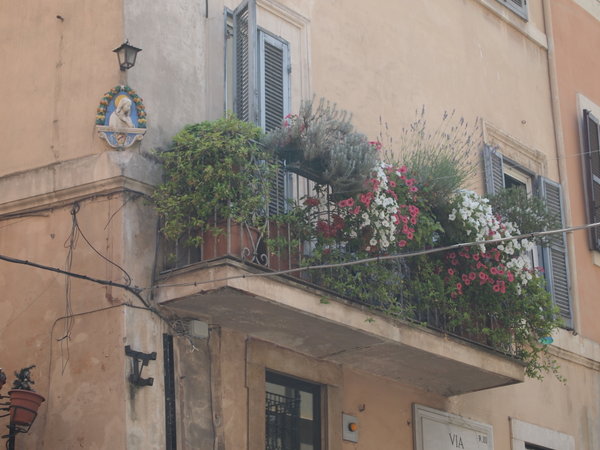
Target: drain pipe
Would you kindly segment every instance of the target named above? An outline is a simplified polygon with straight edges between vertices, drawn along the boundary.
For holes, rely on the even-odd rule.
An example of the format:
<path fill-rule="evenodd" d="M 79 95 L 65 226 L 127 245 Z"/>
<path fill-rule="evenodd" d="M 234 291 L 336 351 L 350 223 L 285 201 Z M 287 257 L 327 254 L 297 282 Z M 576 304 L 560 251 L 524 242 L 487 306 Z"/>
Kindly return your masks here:
<path fill-rule="evenodd" d="M 563 201 L 565 221 L 565 227 L 571 227 L 572 223 L 568 177 L 567 171 L 564 138 L 561 117 L 555 55 L 551 5 L 551 0 L 542 0 L 544 22 L 544 26 L 548 43 L 548 68 L 551 97 L 551 104 L 554 126 L 556 150 L 558 165 L 559 178 L 563 189 Z M 566 233 L 568 253 L 571 302 L 571 307 L 573 318 L 573 328 L 576 329 L 579 322 L 578 299 L 578 292 L 575 288 L 576 272 L 576 268 L 575 245 L 573 233 Z"/>

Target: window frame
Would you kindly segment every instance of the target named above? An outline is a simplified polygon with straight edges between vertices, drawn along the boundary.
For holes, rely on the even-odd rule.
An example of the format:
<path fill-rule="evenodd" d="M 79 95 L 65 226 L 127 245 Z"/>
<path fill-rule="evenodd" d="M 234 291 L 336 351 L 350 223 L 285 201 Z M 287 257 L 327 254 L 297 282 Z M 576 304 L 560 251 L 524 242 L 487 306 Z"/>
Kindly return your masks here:
<path fill-rule="evenodd" d="M 575 442 L 572 436 L 561 432 L 522 421 L 513 417 L 509 418 L 510 423 L 512 446 L 512 450 L 527 450 L 527 445 L 542 449 L 553 450 L 575 450 Z"/>
<path fill-rule="evenodd" d="M 265 374 L 265 383 L 271 383 L 304 392 L 312 394 L 313 398 L 313 406 L 312 410 L 313 418 L 313 425 L 312 429 L 314 450 L 321 450 L 323 429 L 321 417 L 322 406 L 321 395 L 321 387 L 319 384 L 302 380 L 298 378 L 270 370 L 267 367 Z M 265 442 L 269 439 L 265 434 Z M 266 418 L 266 410 L 265 412 L 265 420 Z"/>
<path fill-rule="evenodd" d="M 560 308 L 560 315 L 563 320 L 565 329 L 573 329 L 573 304 L 566 236 L 563 232 L 561 237 L 554 238 L 548 246 L 539 247 L 538 255 L 543 264 L 547 289 L 552 296 L 552 302 Z M 503 155 L 497 146 L 485 145 L 483 151 L 484 172 L 486 192 L 492 195 L 505 188 L 505 165 L 508 169 L 509 176 L 517 170 L 525 175 L 530 174 L 534 183 L 534 194 L 546 202 L 551 193 L 557 198 L 561 224 L 564 228 L 565 220 L 563 195 L 561 185 L 543 176 L 534 173 L 513 160 Z M 557 264 L 557 268 L 564 265 L 564 274 L 554 273 L 553 266 L 553 261 L 558 263 L 557 258 L 563 257 L 563 264 Z M 560 298 L 557 294 L 562 291 L 567 293 Z M 559 192 L 549 192 L 553 189 Z"/>
<path fill-rule="evenodd" d="M 596 146 L 600 141 L 600 121 L 589 108 L 583 108 L 583 140 L 582 163 L 584 174 L 585 205 L 587 222 L 592 223 L 600 220 L 600 211 L 594 211 L 598 208 L 595 206 L 596 202 L 600 203 L 600 199 L 596 199 L 594 186 L 600 187 L 600 180 L 598 176 L 593 174 L 595 171 L 600 173 L 600 157 L 595 162 L 592 154 L 595 150 L 591 148 L 591 137 L 590 122 L 593 122 L 595 130 Z M 589 249 L 595 251 L 600 251 L 600 229 L 589 229 Z M 594 162 L 599 166 L 594 168 Z"/>
<path fill-rule="evenodd" d="M 528 21 L 528 7 L 527 0 L 496 0 L 500 3 L 513 12 L 526 21 Z M 519 2 L 522 4 L 517 4 Z"/>

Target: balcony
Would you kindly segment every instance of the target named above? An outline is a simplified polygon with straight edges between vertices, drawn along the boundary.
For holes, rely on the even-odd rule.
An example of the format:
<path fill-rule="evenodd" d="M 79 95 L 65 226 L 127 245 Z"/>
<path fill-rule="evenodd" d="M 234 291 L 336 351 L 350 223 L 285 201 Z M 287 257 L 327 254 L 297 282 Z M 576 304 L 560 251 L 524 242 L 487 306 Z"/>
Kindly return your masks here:
<path fill-rule="evenodd" d="M 162 232 L 172 241 L 163 241 L 164 268 L 155 291 L 158 303 L 188 316 L 195 316 L 305 354 L 397 380 L 447 396 L 521 382 L 525 376 L 540 377 L 553 368 L 550 359 L 544 358 L 550 336 L 559 323 L 542 275 L 531 267 L 529 260 L 532 243 L 518 238 L 519 222 L 513 222 L 508 211 L 494 210 L 488 200 L 474 193 L 458 190 L 468 171 L 462 171 L 459 159 L 443 153 L 454 148 L 445 141 L 441 148 L 413 159 L 414 168 L 377 162 L 372 153 L 381 146 L 355 133 L 341 134 L 337 115 L 323 105 L 316 116 L 309 108 L 273 133 L 277 155 L 292 163 L 269 163 L 271 155 L 259 144 L 260 130 L 231 118 L 188 126 L 175 138 L 173 148 L 162 156 L 167 176 L 164 184 L 158 187 L 154 198 L 163 221 Z M 519 218 L 528 211 L 536 211 L 521 200 Z M 532 212 L 525 222 L 538 221 L 540 215 Z M 448 172 L 458 177 L 449 181 Z"/>
<path fill-rule="evenodd" d="M 293 225 L 281 223 L 278 219 L 290 212 L 290 198 L 317 198 L 316 184 L 296 174 L 284 172 L 285 187 L 275 192 L 260 210 L 263 216 L 260 227 L 236 223 L 231 220 L 212 222 L 220 230 L 204 233 L 202 243 L 197 247 L 163 243 L 165 258 L 155 297 L 158 303 L 185 316 L 194 316 L 312 356 L 392 379 L 447 396 L 522 382 L 524 378 L 524 364 L 511 353 L 512 345 L 500 350 L 494 348 L 480 335 L 451 323 L 440 309 L 418 308 L 418 304 L 405 306 L 404 310 L 413 312 L 410 316 L 395 312 L 376 298 L 359 299 L 337 292 L 324 282 L 323 272 L 331 269 L 293 271 L 315 262 L 314 253 L 318 246 L 316 240 L 299 240 Z M 315 221 L 332 216 L 335 211 L 324 209 Z M 354 271 L 361 272 L 359 264 Z"/>

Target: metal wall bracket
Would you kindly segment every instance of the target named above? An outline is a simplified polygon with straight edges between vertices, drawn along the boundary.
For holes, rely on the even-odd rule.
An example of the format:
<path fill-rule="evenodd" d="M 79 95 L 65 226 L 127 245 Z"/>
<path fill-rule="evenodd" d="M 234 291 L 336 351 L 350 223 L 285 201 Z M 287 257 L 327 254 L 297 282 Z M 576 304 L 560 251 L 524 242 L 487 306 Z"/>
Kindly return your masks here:
<path fill-rule="evenodd" d="M 125 348 L 125 354 L 133 358 L 133 372 L 129 376 L 129 380 L 133 385 L 140 386 L 152 386 L 154 379 L 151 377 L 145 379 L 141 377 L 143 367 L 148 365 L 149 361 L 156 360 L 156 352 L 149 353 L 145 353 L 137 351 L 132 350 L 128 344 Z"/>

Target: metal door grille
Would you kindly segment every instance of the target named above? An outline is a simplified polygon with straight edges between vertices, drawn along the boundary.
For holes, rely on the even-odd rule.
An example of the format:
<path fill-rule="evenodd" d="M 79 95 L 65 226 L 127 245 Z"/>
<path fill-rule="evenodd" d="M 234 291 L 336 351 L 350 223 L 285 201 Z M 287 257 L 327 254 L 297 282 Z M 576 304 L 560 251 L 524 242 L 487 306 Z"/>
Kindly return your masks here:
<path fill-rule="evenodd" d="M 299 429 L 300 413 L 299 415 L 300 399 L 298 390 L 294 398 L 267 392 L 266 395 L 266 450 L 296 450 L 300 449 Z"/>

